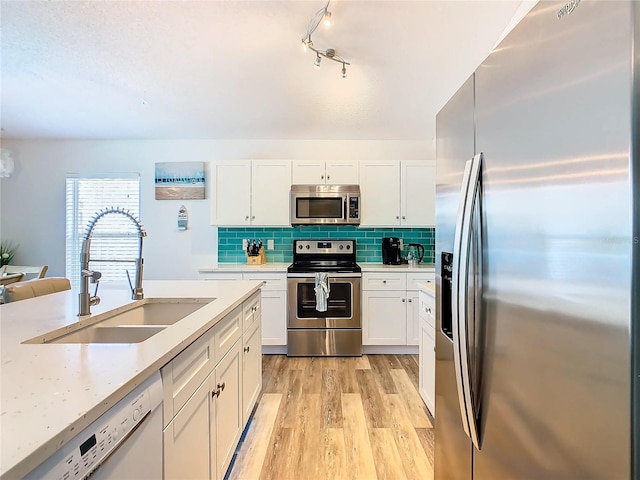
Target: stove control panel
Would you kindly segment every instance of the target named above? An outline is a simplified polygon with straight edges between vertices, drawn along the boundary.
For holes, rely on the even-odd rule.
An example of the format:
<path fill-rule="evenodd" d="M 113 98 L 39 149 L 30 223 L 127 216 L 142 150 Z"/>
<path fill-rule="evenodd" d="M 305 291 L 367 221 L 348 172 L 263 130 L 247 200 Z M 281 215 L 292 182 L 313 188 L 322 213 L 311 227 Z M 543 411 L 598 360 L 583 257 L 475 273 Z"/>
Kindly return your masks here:
<path fill-rule="evenodd" d="M 294 252 L 297 252 L 305 254 L 324 254 L 326 255 L 351 253 L 355 251 L 355 240 L 294 240 Z"/>

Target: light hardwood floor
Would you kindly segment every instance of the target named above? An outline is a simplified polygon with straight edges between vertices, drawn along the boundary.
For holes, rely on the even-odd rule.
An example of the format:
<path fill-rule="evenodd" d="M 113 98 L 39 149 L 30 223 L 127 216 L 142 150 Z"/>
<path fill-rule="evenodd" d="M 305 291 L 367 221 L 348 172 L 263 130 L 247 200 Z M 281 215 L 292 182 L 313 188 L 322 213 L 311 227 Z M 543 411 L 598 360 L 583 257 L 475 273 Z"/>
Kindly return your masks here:
<path fill-rule="evenodd" d="M 253 418 L 228 477 L 234 480 L 315 480 L 432 479 L 434 440 L 432 420 L 418 392 L 418 364 L 416 355 L 365 355 L 361 357 L 288 357 L 281 355 L 263 355 L 263 390 Z"/>

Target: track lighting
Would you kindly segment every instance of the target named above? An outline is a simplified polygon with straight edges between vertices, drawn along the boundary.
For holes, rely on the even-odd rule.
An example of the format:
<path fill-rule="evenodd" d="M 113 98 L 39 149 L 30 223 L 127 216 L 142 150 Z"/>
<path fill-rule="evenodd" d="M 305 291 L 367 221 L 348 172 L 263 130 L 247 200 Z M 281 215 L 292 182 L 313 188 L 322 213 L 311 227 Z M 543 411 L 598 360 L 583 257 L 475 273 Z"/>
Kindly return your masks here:
<path fill-rule="evenodd" d="M 330 11 L 326 11 L 324 15 L 324 21 L 323 19 L 324 26 L 328 28 L 331 27 L 332 23 L 332 15 Z"/>
<path fill-rule="evenodd" d="M 313 66 L 320 69 L 320 63 L 323 57 L 342 64 L 342 79 L 347 77 L 346 66 L 351 64 L 343 58 L 336 54 L 335 50 L 331 48 L 324 50 L 315 48 L 311 39 L 311 36 L 315 31 L 322 20 L 328 28 L 332 23 L 332 14 L 328 10 L 330 0 L 328 0 L 325 6 L 318 10 L 312 17 L 309 23 L 306 35 L 302 39 L 302 45 L 304 51 L 310 50 L 316 53 L 316 59 Z"/>

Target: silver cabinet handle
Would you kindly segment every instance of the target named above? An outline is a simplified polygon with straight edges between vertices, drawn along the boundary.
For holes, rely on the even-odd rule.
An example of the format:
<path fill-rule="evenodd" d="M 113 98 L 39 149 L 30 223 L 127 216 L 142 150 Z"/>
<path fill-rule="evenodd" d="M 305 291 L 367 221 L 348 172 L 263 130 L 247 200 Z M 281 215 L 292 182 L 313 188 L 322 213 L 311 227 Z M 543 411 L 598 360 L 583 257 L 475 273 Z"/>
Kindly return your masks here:
<path fill-rule="evenodd" d="M 329 174 L 328 176 L 327 174 L 327 180 L 331 179 L 330 178 Z"/>
<path fill-rule="evenodd" d="M 411 303 L 412 301 L 412 299 L 408 299 L 408 302 Z"/>
<path fill-rule="evenodd" d="M 401 217 L 397 216 L 396 215 L 396 219 L 399 219 Z"/>
<path fill-rule="evenodd" d="M 222 391 L 224 390 L 226 385 L 224 381 L 222 384 L 218 383 L 217 386 L 217 388 L 222 390 Z"/>
<path fill-rule="evenodd" d="M 402 216 L 402 219 L 405 220 L 406 218 L 406 216 Z"/>
<path fill-rule="evenodd" d="M 383 280 L 383 283 L 385 284 L 388 282 L 385 280 Z"/>
<path fill-rule="evenodd" d="M 252 216 L 251 219 L 254 220 L 255 220 L 255 216 Z"/>
<path fill-rule="evenodd" d="M 321 175 L 321 179 L 324 179 L 324 175 Z"/>
<path fill-rule="evenodd" d="M 215 397 L 219 397 L 220 393 L 221 393 L 221 389 L 219 388 L 215 389 L 217 390 L 211 392 L 212 398 Z"/>
<path fill-rule="evenodd" d="M 249 215 L 245 216 L 245 221 L 249 220 L 249 216 L 247 216 Z"/>
<path fill-rule="evenodd" d="M 406 301 L 404 297 L 402 300 L 403 303 Z"/>
<path fill-rule="evenodd" d="M 243 349 L 245 353 L 248 353 L 250 350 L 250 346 L 246 346 L 248 347 L 244 347 Z"/>

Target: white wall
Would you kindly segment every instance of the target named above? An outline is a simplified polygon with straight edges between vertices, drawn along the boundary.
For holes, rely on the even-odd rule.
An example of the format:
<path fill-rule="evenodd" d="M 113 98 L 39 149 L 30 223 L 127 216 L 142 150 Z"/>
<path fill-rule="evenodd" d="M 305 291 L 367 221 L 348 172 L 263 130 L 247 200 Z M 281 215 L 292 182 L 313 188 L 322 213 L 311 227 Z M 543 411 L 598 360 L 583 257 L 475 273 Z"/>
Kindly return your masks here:
<path fill-rule="evenodd" d="M 2 147 L 12 150 L 16 170 L 10 178 L 0 180 L 0 238 L 19 244 L 14 264 L 49 264 L 49 276 L 65 276 L 65 174 L 75 173 L 139 172 L 141 176 L 141 220 L 149 234 L 144 240 L 145 279 L 190 279 L 197 277 L 197 268 L 217 264 L 217 229 L 209 224 L 209 200 L 173 201 L 154 199 L 154 168 L 156 162 L 179 161 L 209 161 L 219 159 L 418 159 L 434 159 L 435 154 L 432 141 L 336 141 L 182 140 L 121 141 L 117 140 L 76 141 L 70 140 L 3 140 Z M 177 211 L 183 203 L 189 211 L 189 231 L 177 231 Z"/>

